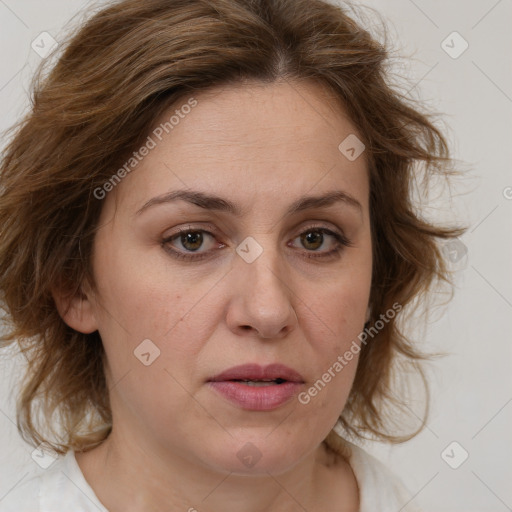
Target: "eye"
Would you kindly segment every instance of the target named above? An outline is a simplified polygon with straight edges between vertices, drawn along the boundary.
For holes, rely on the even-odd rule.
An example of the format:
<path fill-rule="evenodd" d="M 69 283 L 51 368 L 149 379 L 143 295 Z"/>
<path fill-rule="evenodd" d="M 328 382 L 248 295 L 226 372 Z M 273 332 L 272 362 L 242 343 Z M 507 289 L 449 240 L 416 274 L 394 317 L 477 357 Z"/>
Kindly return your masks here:
<path fill-rule="evenodd" d="M 208 231 L 201 229 L 195 229 L 187 228 L 178 230 L 178 233 L 172 235 L 166 238 L 162 241 L 162 245 L 166 251 L 171 253 L 175 258 L 186 260 L 198 260 L 208 255 L 214 245 L 211 241 L 216 239 L 213 234 Z M 199 250 L 206 246 L 206 250 L 202 251 Z M 224 244 L 218 244 L 219 247 L 224 247 Z"/>
<path fill-rule="evenodd" d="M 220 248 L 226 247 L 226 245 L 216 241 L 216 237 L 209 231 L 202 229 L 194 229 L 190 227 L 180 229 L 175 233 L 170 236 L 165 238 L 162 242 L 162 247 L 176 259 L 192 261 L 198 261 L 208 257 L 215 249 L 215 247 Z M 304 257 L 309 258 L 335 258 L 344 248 L 352 245 L 350 241 L 341 233 L 336 232 L 323 226 L 311 226 L 291 241 L 299 240 L 300 245 L 305 249 Z M 291 247 L 297 247 L 292 242 Z M 318 250 L 323 247 L 328 250 Z"/>
<path fill-rule="evenodd" d="M 323 226 L 311 226 L 305 231 L 293 240 L 299 240 L 300 244 L 309 254 L 305 254 L 305 257 L 310 258 L 327 258 L 336 256 L 342 251 L 344 247 L 348 247 L 352 245 L 350 240 L 349 240 L 342 234 L 329 229 Z M 326 248 L 327 245 L 327 250 L 319 251 L 322 247 Z"/>

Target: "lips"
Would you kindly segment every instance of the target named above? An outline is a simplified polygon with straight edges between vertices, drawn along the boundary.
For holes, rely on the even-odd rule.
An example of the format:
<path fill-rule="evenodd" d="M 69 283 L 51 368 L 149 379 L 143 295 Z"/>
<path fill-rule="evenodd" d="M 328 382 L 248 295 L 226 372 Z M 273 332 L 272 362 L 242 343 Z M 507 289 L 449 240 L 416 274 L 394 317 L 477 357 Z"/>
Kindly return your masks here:
<path fill-rule="evenodd" d="M 248 364 L 229 369 L 209 379 L 206 383 L 219 394 L 233 404 L 242 409 L 254 411 L 267 411 L 275 409 L 290 401 L 292 397 L 298 393 L 304 383 L 302 376 L 294 370 L 281 364 L 273 364 L 263 367 L 256 364 Z"/>
<path fill-rule="evenodd" d="M 256 364 L 247 364 L 231 368 L 209 379 L 209 382 L 236 381 L 244 381 L 261 382 L 265 381 L 270 382 L 274 381 L 279 384 L 286 382 L 302 383 L 305 381 L 300 374 L 294 370 L 281 364 L 273 364 L 262 367 Z"/>

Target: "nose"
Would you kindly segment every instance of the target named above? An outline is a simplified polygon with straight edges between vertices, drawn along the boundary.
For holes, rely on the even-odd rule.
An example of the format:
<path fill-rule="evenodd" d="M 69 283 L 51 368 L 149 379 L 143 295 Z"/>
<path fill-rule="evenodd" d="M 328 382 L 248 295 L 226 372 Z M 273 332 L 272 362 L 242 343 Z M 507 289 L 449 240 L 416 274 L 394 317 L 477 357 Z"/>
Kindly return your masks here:
<path fill-rule="evenodd" d="M 229 328 L 238 335 L 246 335 L 253 330 L 259 337 L 267 339 L 277 339 L 285 336 L 296 328 L 298 321 L 294 306 L 297 300 L 290 277 L 279 260 L 279 256 L 275 251 L 265 250 L 253 263 L 248 263 L 241 258 L 237 256 L 231 276 L 232 290 L 226 320 Z"/>

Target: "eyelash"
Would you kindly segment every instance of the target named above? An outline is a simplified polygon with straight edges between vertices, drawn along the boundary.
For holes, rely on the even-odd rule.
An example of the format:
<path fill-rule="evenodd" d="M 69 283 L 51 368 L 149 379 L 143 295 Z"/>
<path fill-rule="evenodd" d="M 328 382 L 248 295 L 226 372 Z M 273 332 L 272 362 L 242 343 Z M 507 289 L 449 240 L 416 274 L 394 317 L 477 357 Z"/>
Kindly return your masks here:
<path fill-rule="evenodd" d="M 297 235 L 294 239 L 303 234 L 313 232 L 330 235 L 337 241 L 337 246 L 326 253 L 316 253 L 316 251 L 306 251 L 311 253 L 303 256 L 308 259 L 331 259 L 339 254 L 347 247 L 352 247 L 352 242 L 342 234 L 331 230 L 323 226 L 318 226 L 312 225 Z M 193 233 L 205 233 L 215 238 L 215 235 L 209 231 L 204 229 L 194 229 L 189 227 L 184 229 L 179 229 L 178 232 L 164 239 L 161 244 L 164 249 L 177 259 L 188 261 L 200 261 L 209 256 L 209 252 L 203 253 L 196 253 L 190 252 L 186 253 L 170 248 L 168 244 L 177 238 L 184 234 Z"/>

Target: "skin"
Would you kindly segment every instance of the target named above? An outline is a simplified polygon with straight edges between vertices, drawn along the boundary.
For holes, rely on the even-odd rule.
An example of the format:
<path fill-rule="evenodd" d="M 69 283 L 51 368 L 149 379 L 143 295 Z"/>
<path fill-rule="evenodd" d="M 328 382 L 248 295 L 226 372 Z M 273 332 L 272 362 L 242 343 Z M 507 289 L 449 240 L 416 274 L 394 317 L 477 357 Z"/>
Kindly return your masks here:
<path fill-rule="evenodd" d="M 95 493 L 109 511 L 262 511 L 329 510 L 358 511 L 358 485 L 348 462 L 327 449 L 323 441 L 342 412 L 355 375 L 358 355 L 307 404 L 298 403 L 297 396 L 273 411 L 246 411 L 231 403 L 205 383 L 209 377 L 243 363 L 283 363 L 302 374 L 306 391 L 350 346 L 364 327 L 369 303 L 372 261 L 368 172 L 364 155 L 351 162 L 337 148 L 348 135 L 358 133 L 346 115 L 319 84 L 279 82 L 220 87 L 194 95 L 198 104 L 105 199 L 95 243 L 93 266 L 97 290 L 84 286 L 84 296 L 68 300 L 57 290 L 54 294 L 61 315 L 70 326 L 82 332 L 100 331 L 107 356 L 106 374 L 111 396 L 114 429 L 108 439 L 95 449 L 76 455 L 78 464 Z M 136 214 L 151 199 L 181 188 L 216 194 L 241 206 L 242 216 L 205 209 L 182 200 L 152 206 Z M 341 189 L 360 203 L 360 209 L 343 202 L 286 215 L 289 205 L 303 196 L 320 195 Z M 319 257 L 340 245 L 331 234 L 309 243 L 300 237 L 301 233 L 319 233 L 312 226 L 343 233 L 352 243 L 333 256 Z M 234 251 L 250 235 L 263 248 L 263 254 L 249 264 Z M 179 227 L 212 232 L 203 236 L 203 245 L 180 242 L 180 237 L 163 244 Z M 133 352 L 147 338 L 160 349 L 160 356 L 146 367 Z M 252 467 L 246 467 L 236 455 L 250 441 L 262 458 Z M 199 261 L 179 260 L 168 249 L 187 254 L 203 253 Z M 176 109 L 175 105 L 161 119 L 168 119 Z"/>

